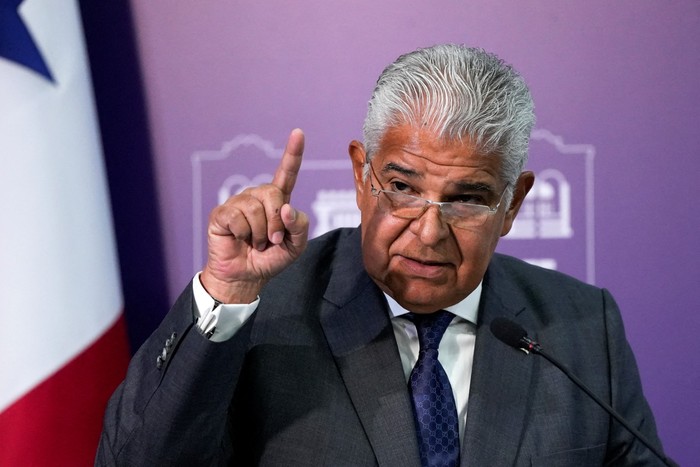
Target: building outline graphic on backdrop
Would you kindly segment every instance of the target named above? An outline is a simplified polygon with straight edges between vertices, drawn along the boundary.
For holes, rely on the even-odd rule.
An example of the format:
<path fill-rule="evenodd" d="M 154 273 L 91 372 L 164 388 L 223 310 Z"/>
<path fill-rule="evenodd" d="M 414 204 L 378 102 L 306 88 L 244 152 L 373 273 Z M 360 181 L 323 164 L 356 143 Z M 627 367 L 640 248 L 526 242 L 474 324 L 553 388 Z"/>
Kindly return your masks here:
<path fill-rule="evenodd" d="M 536 174 L 536 182 L 523 204 L 510 233 L 504 239 L 516 244 L 518 240 L 566 242 L 573 243 L 582 249 L 580 260 L 586 268 L 577 275 L 582 279 L 591 284 L 595 283 L 594 167 L 595 147 L 589 144 L 566 144 L 563 138 L 545 129 L 534 129 L 531 135 L 530 154 L 531 165 L 544 160 L 543 166 L 533 168 Z M 527 261 L 554 269 L 559 269 L 557 261 L 550 257 L 529 258 L 524 255 L 518 255 Z M 546 149 L 554 152 L 549 156 L 545 155 Z M 578 199 L 576 213 L 573 204 Z"/>
<path fill-rule="evenodd" d="M 536 182 L 524 203 L 510 233 L 500 243 L 499 248 L 535 264 L 552 269 L 563 269 L 590 283 L 595 281 L 595 266 L 593 172 L 594 146 L 586 144 L 565 144 L 563 138 L 543 129 L 533 130 L 531 141 L 531 164 L 539 160 L 540 166 L 528 167 L 536 173 Z M 206 216 L 213 207 L 248 187 L 270 182 L 283 150 L 272 142 L 256 134 L 241 134 L 222 144 L 219 150 L 196 151 L 191 156 L 193 182 L 192 187 L 193 217 L 193 261 L 194 271 L 202 268 L 205 250 Z M 337 227 L 357 226 L 361 220 L 351 179 L 337 181 L 340 175 L 347 176 L 352 166 L 347 159 L 312 160 L 307 156 L 303 161 L 294 195 L 294 204 L 309 214 L 311 219 L 311 236 L 315 237 Z M 562 254 L 557 255 L 557 251 L 576 251 L 574 266 L 562 264 Z M 299 186 L 303 174 L 308 174 L 307 186 Z"/>

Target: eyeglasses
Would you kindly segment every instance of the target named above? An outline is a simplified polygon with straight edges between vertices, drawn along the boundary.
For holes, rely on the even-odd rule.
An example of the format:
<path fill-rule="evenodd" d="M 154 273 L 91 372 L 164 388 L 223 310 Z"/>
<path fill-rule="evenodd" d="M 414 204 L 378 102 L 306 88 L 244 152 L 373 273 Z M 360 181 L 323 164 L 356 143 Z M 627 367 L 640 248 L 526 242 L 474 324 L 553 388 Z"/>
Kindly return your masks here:
<path fill-rule="evenodd" d="M 408 194 L 384 189 L 370 162 L 366 162 L 373 176 L 382 189 L 375 188 L 370 177 L 371 194 L 378 199 L 378 205 L 380 209 L 402 219 L 418 219 L 432 205 L 437 206 L 443 220 L 454 227 L 465 229 L 482 226 L 490 216 L 494 215 L 498 210 L 510 185 L 508 183 L 499 197 L 498 203 L 492 207 L 488 205 L 486 201 L 475 201 L 439 202 Z M 483 199 L 483 194 L 478 195 Z"/>

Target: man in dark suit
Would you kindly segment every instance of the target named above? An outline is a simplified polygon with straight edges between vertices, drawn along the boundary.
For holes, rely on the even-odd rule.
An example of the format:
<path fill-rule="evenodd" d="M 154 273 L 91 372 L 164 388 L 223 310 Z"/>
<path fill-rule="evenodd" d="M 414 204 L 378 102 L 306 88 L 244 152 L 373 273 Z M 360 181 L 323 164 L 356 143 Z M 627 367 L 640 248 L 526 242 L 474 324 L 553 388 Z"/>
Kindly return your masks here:
<path fill-rule="evenodd" d="M 500 237 L 508 233 L 535 176 L 523 170 L 534 116 L 531 96 L 521 77 L 501 60 L 480 50 L 446 44 L 401 56 L 380 75 L 364 125 L 364 143 L 353 141 L 349 147 L 362 223 L 358 229 L 337 229 L 307 244 L 308 218 L 289 204 L 303 153 L 303 133 L 293 130 L 272 183 L 245 190 L 214 210 L 210 216 L 208 261 L 149 340 L 133 358 L 127 377 L 109 402 L 96 465 L 350 465 L 415 466 L 424 465 L 521 466 L 658 465 L 660 461 L 551 365 L 501 343 L 487 330 L 495 317 L 507 317 L 523 325 L 660 449 L 660 445 L 616 304 L 606 291 L 493 252 Z"/>

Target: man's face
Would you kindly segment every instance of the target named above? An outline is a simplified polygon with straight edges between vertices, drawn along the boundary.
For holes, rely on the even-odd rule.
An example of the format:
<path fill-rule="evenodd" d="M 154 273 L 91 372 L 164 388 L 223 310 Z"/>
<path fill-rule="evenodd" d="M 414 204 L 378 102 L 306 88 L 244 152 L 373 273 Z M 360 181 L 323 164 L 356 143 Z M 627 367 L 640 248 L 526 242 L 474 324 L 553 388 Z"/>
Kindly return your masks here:
<path fill-rule="evenodd" d="M 437 206 L 430 206 L 420 217 L 413 219 L 402 219 L 379 207 L 377 198 L 371 194 L 370 182 L 378 189 L 400 191 L 434 201 L 462 201 L 478 186 L 493 207 L 507 184 L 500 177 L 500 158 L 478 155 L 469 141 L 457 142 L 440 140 L 429 130 L 404 125 L 391 128 L 387 131 L 372 161 L 373 174 L 363 180 L 362 174 L 366 156 L 361 143 L 354 141 L 350 146 L 357 193 L 357 202 L 361 212 L 363 257 L 366 270 L 382 290 L 390 295 L 405 308 L 418 313 L 429 313 L 457 303 L 473 291 L 482 279 L 499 238 L 510 230 L 519 206 L 534 182 L 534 175 L 530 172 L 523 173 L 519 178 L 511 205 L 501 204 L 497 212 L 478 227 L 468 229 L 455 227 L 443 221 Z"/>

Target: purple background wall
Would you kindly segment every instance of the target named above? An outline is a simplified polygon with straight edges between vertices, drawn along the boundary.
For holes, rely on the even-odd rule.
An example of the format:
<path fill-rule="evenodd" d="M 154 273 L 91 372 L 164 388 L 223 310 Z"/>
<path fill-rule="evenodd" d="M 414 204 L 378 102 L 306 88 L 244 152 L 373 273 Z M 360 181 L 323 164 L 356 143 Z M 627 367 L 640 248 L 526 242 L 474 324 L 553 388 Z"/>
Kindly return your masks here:
<path fill-rule="evenodd" d="M 495 52 L 522 72 L 534 93 L 539 128 L 561 137 L 566 143 L 585 145 L 595 154 L 588 181 L 593 202 L 592 219 L 574 218 L 576 234 L 571 240 L 580 251 L 588 241 L 595 275 L 586 275 L 581 260 L 569 272 L 611 290 L 619 302 L 666 449 L 683 465 L 693 465 L 700 457 L 700 359 L 696 337 L 700 334 L 697 236 L 700 228 L 697 214 L 700 135 L 700 4 L 697 0 L 659 1 L 497 1 L 358 1 L 176 2 L 154 0 L 131 3 L 145 88 L 171 301 L 201 266 L 201 240 L 206 212 L 214 203 L 224 175 L 240 174 L 249 179 L 273 170 L 277 162 L 267 155 L 282 147 L 291 128 L 302 127 L 308 136 L 305 163 L 293 201 L 309 211 L 319 189 L 351 189 L 346 153 L 348 141 L 360 137 L 366 102 L 381 69 L 403 52 L 440 42 L 468 43 Z M 538 245 L 503 241 L 504 250 L 526 257 Z M 582 194 L 583 168 L 569 167 L 575 193 Z"/>

